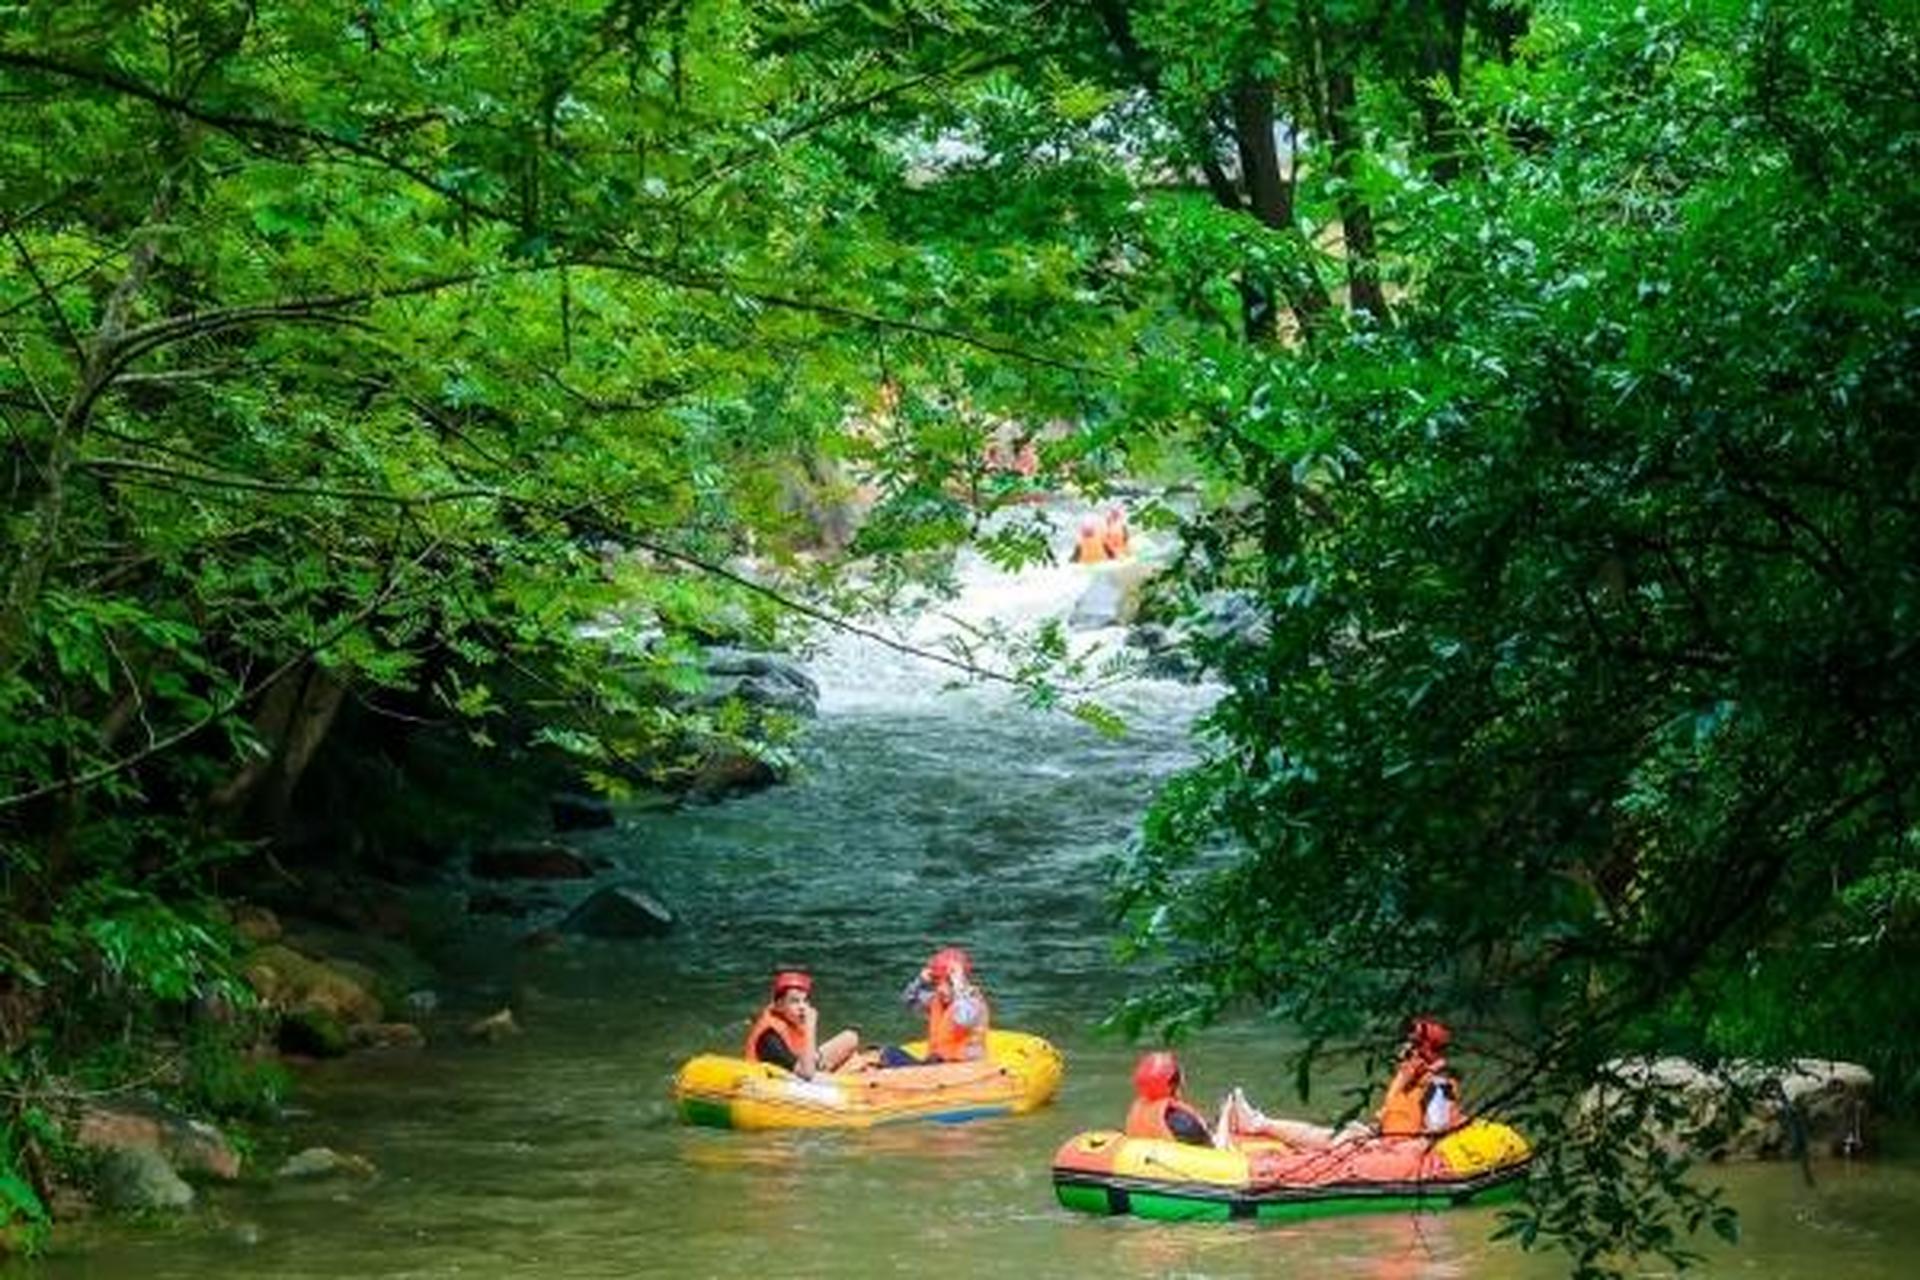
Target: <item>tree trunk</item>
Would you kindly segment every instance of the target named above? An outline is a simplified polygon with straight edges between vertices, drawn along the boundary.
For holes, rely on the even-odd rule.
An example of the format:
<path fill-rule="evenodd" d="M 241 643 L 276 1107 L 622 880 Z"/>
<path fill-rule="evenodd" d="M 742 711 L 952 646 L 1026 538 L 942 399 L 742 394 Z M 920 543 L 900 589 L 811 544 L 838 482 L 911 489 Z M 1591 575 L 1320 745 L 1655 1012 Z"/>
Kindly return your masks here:
<path fill-rule="evenodd" d="M 1371 210 L 1354 186 L 1355 163 L 1358 152 L 1358 139 L 1355 128 L 1355 88 L 1352 70 L 1345 68 L 1329 68 L 1326 78 L 1328 117 L 1333 173 L 1339 188 L 1337 202 L 1341 218 L 1351 306 L 1385 323 L 1390 317 L 1380 282 L 1376 241 Z"/>
<path fill-rule="evenodd" d="M 1289 239 L 1298 256 L 1296 265 L 1282 270 L 1277 287 L 1303 336 L 1311 334 L 1329 305 L 1327 294 L 1310 262 L 1311 247 L 1295 222 L 1293 175 L 1281 160 L 1274 107 L 1274 89 L 1270 83 L 1249 81 L 1237 86 L 1232 96 L 1233 131 L 1247 194 L 1245 209 L 1265 226 Z M 1277 333 L 1276 285 L 1271 279 L 1251 274 L 1243 277 L 1241 291 L 1250 339 L 1272 339 Z"/>
<path fill-rule="evenodd" d="M 1432 158 L 1432 173 L 1436 181 L 1446 185 L 1458 176 L 1461 164 L 1459 127 L 1450 104 L 1433 88 L 1434 79 L 1443 79 L 1456 96 L 1460 88 L 1467 11 L 1466 0 L 1437 0 L 1437 13 L 1430 10 L 1425 15 L 1420 68 L 1423 79 L 1417 93 L 1422 118 L 1425 148 Z"/>
<path fill-rule="evenodd" d="M 110 295 L 97 330 L 85 346 L 66 407 L 53 422 L 54 431 L 41 470 L 44 480 L 27 525 L 28 531 L 10 565 L 4 602 L 0 604 L 0 671 L 13 671 L 25 656 L 27 628 L 46 579 L 57 559 L 66 516 L 67 478 L 80 449 L 93 408 L 118 373 L 116 362 L 133 300 L 144 285 L 158 251 L 153 227 L 165 219 L 171 195 L 165 184 L 155 198 L 148 223 L 134 233 L 134 244 L 126 274 Z"/>
<path fill-rule="evenodd" d="M 251 832 L 276 832 L 284 825 L 297 784 L 332 726 L 346 691 L 346 685 L 327 671 L 310 663 L 271 686 L 253 720 L 255 731 L 270 749 L 265 757 L 251 761 L 207 798 L 207 807 L 222 824 Z"/>

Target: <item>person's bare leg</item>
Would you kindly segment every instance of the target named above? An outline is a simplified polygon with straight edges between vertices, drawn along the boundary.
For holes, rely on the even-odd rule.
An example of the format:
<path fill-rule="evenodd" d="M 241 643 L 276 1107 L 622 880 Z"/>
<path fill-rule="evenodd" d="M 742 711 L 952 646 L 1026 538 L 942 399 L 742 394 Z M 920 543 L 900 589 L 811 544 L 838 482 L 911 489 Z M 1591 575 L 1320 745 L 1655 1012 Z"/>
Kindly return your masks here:
<path fill-rule="evenodd" d="M 1263 1137 L 1288 1139 L 1289 1131 L 1282 1127 L 1290 1122 L 1272 1121 L 1250 1103 L 1241 1087 L 1235 1086 L 1228 1094 L 1222 1105 L 1223 1126 L 1234 1139 L 1246 1137 Z"/>
<path fill-rule="evenodd" d="M 1299 1148 L 1317 1150 L 1329 1148 L 1342 1140 L 1344 1135 L 1328 1127 L 1307 1122 L 1263 1117 L 1262 1132 Z"/>
<path fill-rule="evenodd" d="M 1222 1101 L 1218 1117 L 1213 1129 L 1213 1144 L 1216 1149 L 1231 1149 L 1234 1145 L 1235 1134 L 1234 1123 L 1234 1095 L 1230 1092 Z"/>
<path fill-rule="evenodd" d="M 838 1033 L 819 1047 L 818 1054 L 821 1069 L 828 1072 L 836 1071 L 852 1057 L 858 1047 L 859 1039 L 857 1030 L 849 1029 Z"/>

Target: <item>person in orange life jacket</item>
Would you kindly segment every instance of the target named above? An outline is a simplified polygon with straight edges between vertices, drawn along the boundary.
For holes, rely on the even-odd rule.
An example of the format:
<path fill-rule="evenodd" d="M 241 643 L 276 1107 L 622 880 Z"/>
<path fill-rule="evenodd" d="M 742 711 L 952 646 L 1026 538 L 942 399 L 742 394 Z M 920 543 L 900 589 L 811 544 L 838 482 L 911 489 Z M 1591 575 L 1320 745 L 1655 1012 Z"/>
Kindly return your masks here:
<path fill-rule="evenodd" d="M 991 1015 L 988 999 L 974 982 L 970 957 L 960 948 L 946 948 L 936 953 L 902 993 L 908 1007 L 925 1012 L 927 1019 L 928 1061 L 953 1062 L 984 1060 Z"/>
<path fill-rule="evenodd" d="M 1130 554 L 1130 533 L 1124 509 L 1117 505 L 1108 510 L 1101 531 L 1102 545 L 1109 559 L 1118 560 L 1127 558 Z"/>
<path fill-rule="evenodd" d="M 1107 549 L 1101 524 L 1094 517 L 1087 517 L 1081 523 L 1072 559 L 1076 563 L 1086 564 L 1106 562 L 1112 558 Z"/>
<path fill-rule="evenodd" d="M 1384 1137 L 1406 1137 L 1445 1132 L 1458 1126 L 1464 1118 L 1460 1110 L 1458 1082 L 1449 1069 L 1445 1053 L 1452 1040 L 1448 1027 L 1428 1016 L 1412 1018 L 1378 1117 L 1379 1130 Z"/>
<path fill-rule="evenodd" d="M 1133 1076 L 1135 1095 L 1126 1119 L 1125 1134 L 1130 1137 L 1162 1139 L 1198 1146 L 1214 1146 L 1215 1138 L 1205 1119 L 1179 1096 L 1182 1078 L 1178 1060 L 1172 1052 L 1158 1051 L 1144 1055 L 1138 1062 Z"/>
<path fill-rule="evenodd" d="M 1458 1082 L 1448 1069 L 1444 1051 L 1451 1041 L 1451 1032 L 1436 1020 L 1425 1016 L 1410 1019 L 1395 1071 L 1374 1124 L 1353 1122 L 1338 1130 L 1301 1121 L 1269 1120 L 1270 1132 L 1297 1147 L 1321 1149 L 1340 1144 L 1377 1138 L 1417 1138 L 1444 1133 L 1459 1126 L 1465 1118 L 1458 1104 Z"/>
<path fill-rule="evenodd" d="M 1168 1051 L 1155 1051 L 1140 1058 L 1134 1073 L 1135 1098 L 1129 1109 L 1125 1130 L 1128 1136 L 1160 1138 L 1195 1145 L 1231 1147 L 1238 1138 L 1256 1136 L 1279 1137 L 1278 1122 L 1270 1121 L 1250 1104 L 1237 1086 L 1224 1097 L 1218 1121 L 1211 1129 L 1199 1112 L 1179 1097 L 1183 1076 L 1176 1056 Z"/>
<path fill-rule="evenodd" d="M 744 1058 L 781 1067 L 806 1080 L 818 1073 L 836 1071 L 853 1056 L 858 1046 L 858 1032 L 852 1029 L 843 1030 L 822 1044 L 817 1043 L 817 1011 L 810 1002 L 812 979 L 803 971 L 780 971 L 773 979 L 770 1003 L 759 1014 L 748 1032 Z"/>

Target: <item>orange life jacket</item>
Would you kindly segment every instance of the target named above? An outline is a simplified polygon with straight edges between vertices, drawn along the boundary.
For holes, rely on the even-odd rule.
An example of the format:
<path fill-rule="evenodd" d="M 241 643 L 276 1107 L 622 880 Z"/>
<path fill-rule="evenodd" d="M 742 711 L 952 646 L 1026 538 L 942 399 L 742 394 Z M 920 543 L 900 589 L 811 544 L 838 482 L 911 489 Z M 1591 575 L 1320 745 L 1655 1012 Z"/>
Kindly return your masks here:
<path fill-rule="evenodd" d="M 1395 1072 L 1378 1115 L 1379 1128 L 1383 1136 L 1396 1137 L 1419 1136 L 1427 1132 L 1425 1105 L 1429 1085 L 1441 1077 L 1453 1084 L 1448 1097 L 1446 1128 L 1450 1129 L 1461 1123 L 1462 1117 L 1458 1101 L 1457 1084 L 1451 1076 L 1437 1077 L 1429 1062 L 1414 1056 L 1403 1062 Z"/>
<path fill-rule="evenodd" d="M 980 1002 L 981 1016 L 978 1027 L 964 1028 L 952 1019 L 951 1002 L 936 996 L 927 1003 L 928 1030 L 927 1037 L 930 1054 L 944 1061 L 956 1062 L 969 1060 L 968 1048 L 977 1042 L 982 1051 L 971 1057 L 983 1057 L 990 1020 L 990 1009 L 983 994 L 975 990 L 972 997 Z"/>
<path fill-rule="evenodd" d="M 1125 1134 L 1130 1137 L 1151 1138 L 1177 1142 L 1181 1140 L 1174 1132 L 1167 1121 L 1168 1114 L 1176 1109 L 1190 1115 L 1204 1131 L 1207 1122 L 1192 1108 L 1175 1097 L 1154 1099 L 1136 1098 L 1130 1107 L 1125 1126 Z"/>
<path fill-rule="evenodd" d="M 771 1005 L 764 1008 L 748 1031 L 743 1055 L 749 1062 L 761 1062 L 757 1045 L 763 1033 L 770 1029 L 775 1031 L 797 1061 L 810 1060 L 815 1050 L 804 1028 L 795 1027 L 785 1019 L 778 1016 Z"/>
<path fill-rule="evenodd" d="M 1109 553 L 1102 534 L 1097 530 L 1090 534 L 1083 535 L 1078 538 L 1073 560 L 1077 563 L 1097 563 L 1109 561 L 1112 557 Z"/>

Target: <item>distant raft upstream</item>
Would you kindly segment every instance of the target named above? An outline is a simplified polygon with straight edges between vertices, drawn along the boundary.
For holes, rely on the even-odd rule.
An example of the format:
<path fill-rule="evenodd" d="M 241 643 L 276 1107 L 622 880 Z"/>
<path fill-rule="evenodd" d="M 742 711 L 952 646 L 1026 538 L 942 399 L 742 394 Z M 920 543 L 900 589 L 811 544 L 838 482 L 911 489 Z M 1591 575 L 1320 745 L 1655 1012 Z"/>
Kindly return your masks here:
<path fill-rule="evenodd" d="M 735 1057 L 705 1054 L 688 1061 L 676 1077 L 674 1091 L 681 1118 L 690 1124 L 747 1130 L 798 1128 L 861 1128 L 908 1121 L 954 1123 L 1031 1111 L 1053 1099 L 1064 1071 L 1064 1059 L 1045 1039 L 1019 1031 L 989 1031 L 986 1059 L 977 1062 L 945 1063 L 822 1074 L 805 1081 L 784 1069 Z M 904 1045 L 909 1054 L 924 1055 L 924 1042 Z"/>
<path fill-rule="evenodd" d="M 1377 1137 L 1341 1142 L 1327 1149 L 1298 1149 L 1260 1139 L 1226 1150 L 1155 1139 L 1132 1138 L 1111 1130 L 1083 1133 L 1067 1141 L 1054 1156 L 1053 1179 L 1059 1201 L 1068 1208 L 1098 1214 L 1127 1214 L 1163 1220 L 1276 1220 L 1382 1210 L 1424 1211 L 1492 1200 L 1515 1189 L 1532 1156 L 1527 1142 L 1510 1127 L 1476 1120 L 1438 1139 Z"/>

